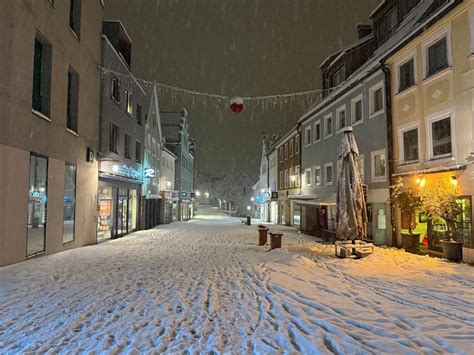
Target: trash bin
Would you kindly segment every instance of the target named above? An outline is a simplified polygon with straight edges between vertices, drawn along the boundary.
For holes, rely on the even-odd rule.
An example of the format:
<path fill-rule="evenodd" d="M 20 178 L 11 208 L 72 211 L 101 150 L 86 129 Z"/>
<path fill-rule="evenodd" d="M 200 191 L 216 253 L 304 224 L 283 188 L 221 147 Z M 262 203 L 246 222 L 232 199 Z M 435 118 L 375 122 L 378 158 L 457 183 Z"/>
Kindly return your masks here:
<path fill-rule="evenodd" d="M 251 218 L 252 217 L 248 216 L 246 218 L 246 225 L 250 225 L 249 226 L 251 225 Z"/>
<path fill-rule="evenodd" d="M 265 245 L 267 241 L 267 237 L 268 231 L 269 229 L 265 227 L 260 227 L 259 229 L 258 227 L 259 236 L 259 240 L 258 245 L 261 246 Z"/>
<path fill-rule="evenodd" d="M 283 234 L 274 233 L 270 233 L 270 250 L 276 249 L 277 248 L 281 248 L 281 241 Z"/>

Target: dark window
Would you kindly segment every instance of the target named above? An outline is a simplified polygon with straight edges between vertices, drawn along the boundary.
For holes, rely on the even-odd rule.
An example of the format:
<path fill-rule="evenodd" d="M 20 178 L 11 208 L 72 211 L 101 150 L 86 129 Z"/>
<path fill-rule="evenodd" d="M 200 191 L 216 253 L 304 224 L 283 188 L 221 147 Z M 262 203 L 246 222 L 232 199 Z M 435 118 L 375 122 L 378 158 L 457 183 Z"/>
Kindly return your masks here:
<path fill-rule="evenodd" d="M 300 137 L 298 134 L 295 138 L 295 154 L 299 154 L 300 150 Z"/>
<path fill-rule="evenodd" d="M 78 131 L 78 111 L 79 89 L 79 76 L 77 72 L 71 67 L 69 67 L 68 76 L 68 85 L 67 108 L 67 128 L 77 133 Z"/>
<path fill-rule="evenodd" d="M 32 108 L 36 111 L 40 112 L 49 117 L 50 111 L 51 81 L 51 74 L 52 52 L 51 46 L 41 35 L 37 34 L 34 43 L 33 83 L 32 88 Z"/>
<path fill-rule="evenodd" d="M 70 27 L 77 36 L 79 39 L 80 37 L 81 14 L 81 0 L 70 0 L 69 22 Z"/>
<path fill-rule="evenodd" d="M 406 162 L 417 161 L 418 159 L 418 129 L 416 128 L 411 130 L 403 132 L 403 147 L 404 155 L 403 160 Z"/>
<path fill-rule="evenodd" d="M 414 74 L 414 59 L 410 59 L 405 63 L 400 66 L 399 71 L 399 91 L 402 91 L 411 86 L 414 85 L 415 81 Z"/>
<path fill-rule="evenodd" d="M 319 122 L 315 124 L 315 141 L 319 141 L 321 137 L 320 123 Z"/>
<path fill-rule="evenodd" d="M 421 0 L 399 0 L 400 12 L 400 17 L 402 18 L 406 16 L 414 7 L 419 4 Z"/>
<path fill-rule="evenodd" d="M 362 100 L 359 100 L 355 102 L 354 107 L 354 116 L 353 121 L 356 122 L 361 121 L 363 116 L 362 107 Z"/>
<path fill-rule="evenodd" d="M 448 38 L 444 37 L 432 45 L 428 49 L 428 76 L 432 75 L 447 67 L 448 67 L 447 39 Z"/>
<path fill-rule="evenodd" d="M 110 124 L 109 139 L 109 151 L 111 152 L 118 153 L 117 150 L 118 141 L 119 137 L 119 127 L 112 123 Z"/>
<path fill-rule="evenodd" d="M 328 136 L 332 134 L 332 116 L 328 116 L 327 118 L 326 116 L 326 126 L 325 124 L 326 130 L 326 136 Z"/>
<path fill-rule="evenodd" d="M 130 135 L 126 134 L 124 136 L 124 156 L 128 159 L 130 159 L 130 141 L 131 143 Z"/>
<path fill-rule="evenodd" d="M 346 113 L 345 109 L 338 111 L 338 123 L 339 127 L 337 128 L 341 129 L 345 127 L 346 125 Z"/>
<path fill-rule="evenodd" d="M 339 86 L 340 84 L 344 82 L 345 78 L 345 67 L 343 66 L 337 70 L 332 76 L 332 81 L 333 87 Z"/>
<path fill-rule="evenodd" d="M 113 78 L 112 76 L 112 86 L 111 95 L 112 99 L 116 101 L 118 103 L 120 103 L 120 82 L 118 78 L 114 76 Z"/>
<path fill-rule="evenodd" d="M 451 122 L 450 117 L 448 117 L 441 120 L 432 123 L 432 137 L 433 157 L 451 155 L 452 151 L 452 142 L 450 122 Z"/>
<path fill-rule="evenodd" d="M 141 163 L 141 143 L 138 141 L 136 141 L 136 144 L 135 159 L 137 163 Z"/>
<path fill-rule="evenodd" d="M 140 125 L 142 125 L 142 110 L 141 105 L 137 104 L 136 109 L 137 124 Z"/>
<path fill-rule="evenodd" d="M 378 113 L 379 112 L 383 110 L 383 88 L 378 88 L 380 89 L 376 89 L 373 94 L 373 107 L 372 114 Z"/>
<path fill-rule="evenodd" d="M 311 127 L 308 127 L 305 132 L 306 132 L 306 140 L 305 145 L 310 145 L 311 143 Z"/>
<path fill-rule="evenodd" d="M 380 45 L 388 40 L 393 34 L 398 24 L 398 7 L 399 6 L 395 5 L 379 20 L 375 26 L 376 28 L 375 32 L 376 34 L 376 40 L 378 45 Z"/>

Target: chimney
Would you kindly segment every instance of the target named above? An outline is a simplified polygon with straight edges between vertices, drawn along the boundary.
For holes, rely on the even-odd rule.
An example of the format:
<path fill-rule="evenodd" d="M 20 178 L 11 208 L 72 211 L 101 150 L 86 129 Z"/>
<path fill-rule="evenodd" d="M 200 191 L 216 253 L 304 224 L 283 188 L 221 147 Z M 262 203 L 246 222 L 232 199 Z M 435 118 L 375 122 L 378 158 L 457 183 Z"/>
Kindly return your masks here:
<path fill-rule="evenodd" d="M 368 24 L 358 24 L 357 27 L 358 38 L 361 39 L 371 34 L 372 32 L 372 25 Z"/>

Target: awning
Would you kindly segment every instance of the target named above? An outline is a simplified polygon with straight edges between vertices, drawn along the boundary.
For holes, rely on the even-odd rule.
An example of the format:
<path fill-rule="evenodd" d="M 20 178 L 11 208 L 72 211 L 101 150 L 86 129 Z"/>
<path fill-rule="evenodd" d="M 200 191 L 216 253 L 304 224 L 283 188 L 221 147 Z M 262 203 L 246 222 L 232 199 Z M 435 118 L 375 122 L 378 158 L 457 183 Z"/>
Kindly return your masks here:
<path fill-rule="evenodd" d="M 294 199 L 294 202 L 300 204 L 319 206 L 323 206 L 336 205 L 336 193 L 332 192 L 328 194 L 316 196 L 317 195 L 312 195 L 300 196 L 304 198 L 296 199 Z"/>
<path fill-rule="evenodd" d="M 289 194 L 288 199 L 303 200 L 309 200 L 316 199 L 319 197 L 316 195 L 290 195 Z"/>
<path fill-rule="evenodd" d="M 430 168 L 429 169 L 417 170 L 406 172 L 393 174 L 394 177 L 409 176 L 409 175 L 430 174 L 436 173 L 453 171 L 466 169 L 466 165 L 453 165 L 451 166 L 446 166 Z"/>

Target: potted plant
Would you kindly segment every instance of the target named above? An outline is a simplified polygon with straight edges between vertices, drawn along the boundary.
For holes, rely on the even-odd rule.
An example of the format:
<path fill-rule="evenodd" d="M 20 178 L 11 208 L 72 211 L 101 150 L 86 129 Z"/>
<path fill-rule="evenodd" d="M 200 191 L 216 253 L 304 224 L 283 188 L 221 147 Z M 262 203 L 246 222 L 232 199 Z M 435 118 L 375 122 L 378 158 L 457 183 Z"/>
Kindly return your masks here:
<path fill-rule="evenodd" d="M 461 207 L 458 201 L 459 191 L 456 179 L 440 179 L 430 182 L 423 190 L 423 209 L 432 220 L 439 219 L 446 221 L 446 239 L 439 240 L 443 250 L 443 256 L 449 260 L 454 261 L 458 261 L 462 260 L 462 242 L 456 240 L 456 237 L 453 232 L 456 218 L 461 212 Z"/>
<path fill-rule="evenodd" d="M 422 197 L 420 193 L 420 185 L 412 178 L 399 178 L 395 183 L 394 185 L 390 186 L 390 201 L 395 205 L 400 208 L 401 212 L 409 217 L 408 228 L 408 233 L 401 233 L 402 241 L 402 246 L 408 251 L 415 252 L 415 253 L 419 251 L 420 237 L 420 233 L 414 233 L 413 230 L 416 226 L 413 217 L 417 211 L 422 207 Z"/>

